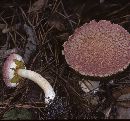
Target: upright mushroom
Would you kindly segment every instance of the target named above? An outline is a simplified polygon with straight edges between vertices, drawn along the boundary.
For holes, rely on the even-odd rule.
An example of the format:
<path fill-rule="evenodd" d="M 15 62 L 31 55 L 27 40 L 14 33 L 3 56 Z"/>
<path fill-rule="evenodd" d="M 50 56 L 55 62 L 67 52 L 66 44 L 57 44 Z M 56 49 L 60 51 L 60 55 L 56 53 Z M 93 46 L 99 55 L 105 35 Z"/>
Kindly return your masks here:
<path fill-rule="evenodd" d="M 17 54 L 14 53 L 10 55 L 6 60 L 3 66 L 3 79 L 6 85 L 6 86 L 11 87 L 15 87 L 17 86 L 19 81 L 22 77 L 25 78 L 32 80 L 34 82 L 40 86 L 43 90 L 45 94 L 45 103 L 47 104 L 52 100 L 55 98 L 55 93 L 52 87 L 48 81 L 39 74 L 33 71 L 29 70 L 27 70 L 24 64 L 24 62 L 21 56 Z"/>
<path fill-rule="evenodd" d="M 64 44 L 64 52 L 65 58 L 69 66 L 80 73 L 80 74 L 88 76 L 100 77 L 104 77 L 112 75 L 122 71 L 127 68 L 127 67 L 130 63 L 130 34 L 124 28 L 117 24 L 113 24 L 109 21 L 103 20 L 99 20 L 101 21 L 97 22 L 93 19 L 90 23 L 86 23 L 82 26 L 81 27 L 76 29 L 73 35 L 70 36 L 68 40 Z"/>

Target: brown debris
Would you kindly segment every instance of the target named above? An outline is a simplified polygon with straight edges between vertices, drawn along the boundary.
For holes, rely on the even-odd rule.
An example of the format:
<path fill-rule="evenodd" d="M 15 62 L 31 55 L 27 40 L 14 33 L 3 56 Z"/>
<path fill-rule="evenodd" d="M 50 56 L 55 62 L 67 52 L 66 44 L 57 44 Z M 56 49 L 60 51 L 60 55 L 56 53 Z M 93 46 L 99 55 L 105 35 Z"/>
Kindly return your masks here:
<path fill-rule="evenodd" d="M 63 18 L 62 18 L 56 13 L 54 13 L 50 18 L 48 21 L 48 24 L 49 26 L 54 28 L 58 30 L 59 31 L 64 31 L 65 29 L 64 21 Z"/>
<path fill-rule="evenodd" d="M 34 2 L 31 8 L 29 8 L 28 12 L 35 12 L 41 9 L 46 5 L 47 1 L 48 0 L 36 0 L 38 1 Z"/>

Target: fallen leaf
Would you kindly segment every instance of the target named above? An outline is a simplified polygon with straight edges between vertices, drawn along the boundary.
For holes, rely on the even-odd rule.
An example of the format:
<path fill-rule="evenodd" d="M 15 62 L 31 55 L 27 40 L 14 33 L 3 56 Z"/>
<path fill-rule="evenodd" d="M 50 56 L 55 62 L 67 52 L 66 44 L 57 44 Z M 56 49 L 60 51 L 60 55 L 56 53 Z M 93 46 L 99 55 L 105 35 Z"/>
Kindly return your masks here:
<path fill-rule="evenodd" d="M 6 24 L 0 24 L 0 29 L 3 30 L 6 26 Z"/>
<path fill-rule="evenodd" d="M 39 10 L 45 6 L 47 2 L 47 0 L 37 0 L 37 1 L 33 3 L 32 7 L 27 11 L 29 12 L 34 12 Z"/>
<path fill-rule="evenodd" d="M 11 110 L 6 112 L 3 116 L 3 119 L 1 120 L 31 120 L 32 116 L 32 115 L 27 109 L 23 109 L 13 108 L 15 109 L 11 109 Z"/>
<path fill-rule="evenodd" d="M 51 27 L 54 26 L 52 27 L 60 31 L 64 31 L 65 29 L 64 21 L 63 18 L 60 18 L 62 17 L 57 14 L 55 12 L 50 18 L 48 21 L 48 25 Z"/>

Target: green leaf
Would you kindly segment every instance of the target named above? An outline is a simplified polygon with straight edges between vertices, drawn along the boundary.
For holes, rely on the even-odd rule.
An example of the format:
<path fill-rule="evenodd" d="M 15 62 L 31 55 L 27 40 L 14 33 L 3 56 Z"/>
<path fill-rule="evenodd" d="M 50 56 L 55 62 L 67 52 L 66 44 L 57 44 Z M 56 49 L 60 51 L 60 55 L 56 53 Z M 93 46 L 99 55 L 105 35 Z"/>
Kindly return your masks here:
<path fill-rule="evenodd" d="M 32 118 L 32 114 L 26 109 L 21 109 L 15 108 L 13 109 L 12 109 L 8 111 L 3 115 L 3 119 L 1 120 L 31 120 Z"/>

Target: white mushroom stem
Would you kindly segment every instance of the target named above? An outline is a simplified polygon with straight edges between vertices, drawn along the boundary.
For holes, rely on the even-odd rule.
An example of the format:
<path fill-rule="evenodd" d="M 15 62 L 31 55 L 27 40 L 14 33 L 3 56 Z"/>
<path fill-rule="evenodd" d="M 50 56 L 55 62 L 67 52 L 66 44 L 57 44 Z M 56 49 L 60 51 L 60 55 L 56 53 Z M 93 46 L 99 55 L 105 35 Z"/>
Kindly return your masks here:
<path fill-rule="evenodd" d="M 24 69 L 18 69 L 17 72 L 18 76 L 19 74 L 20 76 L 31 80 L 40 86 L 43 90 L 45 94 L 45 103 L 47 104 L 51 101 L 49 100 L 53 100 L 55 97 L 55 93 L 52 87 L 48 81 L 39 74 L 33 71 Z"/>

